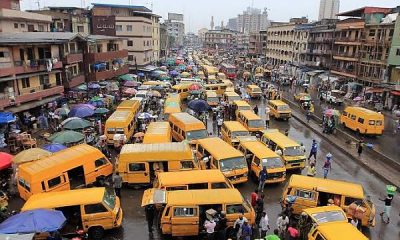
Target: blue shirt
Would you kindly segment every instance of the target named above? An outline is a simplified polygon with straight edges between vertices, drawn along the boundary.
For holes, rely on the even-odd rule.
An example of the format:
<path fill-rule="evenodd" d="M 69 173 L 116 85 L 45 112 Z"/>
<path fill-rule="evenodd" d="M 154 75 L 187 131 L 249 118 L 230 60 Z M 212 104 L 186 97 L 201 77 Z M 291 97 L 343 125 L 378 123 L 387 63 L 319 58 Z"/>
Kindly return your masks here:
<path fill-rule="evenodd" d="M 264 169 L 260 171 L 259 178 L 260 181 L 265 181 L 267 178 L 267 171 L 264 171 Z"/>
<path fill-rule="evenodd" d="M 249 225 L 245 226 L 247 225 L 243 225 L 242 228 L 242 238 L 243 236 L 245 240 L 251 240 L 252 232 L 252 230 L 250 226 Z"/>
<path fill-rule="evenodd" d="M 311 152 L 313 152 L 313 153 L 317 152 L 317 143 L 313 143 L 311 148 Z"/>

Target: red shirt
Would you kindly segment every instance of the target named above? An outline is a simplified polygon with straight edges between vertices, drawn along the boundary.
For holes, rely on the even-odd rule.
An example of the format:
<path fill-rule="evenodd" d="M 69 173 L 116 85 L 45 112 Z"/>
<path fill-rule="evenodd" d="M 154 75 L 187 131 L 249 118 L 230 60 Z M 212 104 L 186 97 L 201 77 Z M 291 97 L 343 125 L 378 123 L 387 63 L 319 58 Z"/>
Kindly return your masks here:
<path fill-rule="evenodd" d="M 254 192 L 252 192 L 251 195 L 251 204 L 254 208 L 256 206 L 256 202 L 258 197 L 258 194 Z"/>
<path fill-rule="evenodd" d="M 287 231 L 288 231 L 290 236 L 296 238 L 294 237 L 299 237 L 299 233 L 298 230 L 292 227 L 289 227 Z"/>

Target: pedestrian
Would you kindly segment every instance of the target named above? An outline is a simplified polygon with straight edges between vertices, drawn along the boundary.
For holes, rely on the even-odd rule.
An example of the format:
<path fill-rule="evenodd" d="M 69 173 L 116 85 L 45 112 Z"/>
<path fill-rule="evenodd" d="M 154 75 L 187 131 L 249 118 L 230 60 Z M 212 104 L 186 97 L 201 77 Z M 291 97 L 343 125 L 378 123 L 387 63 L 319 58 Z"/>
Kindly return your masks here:
<path fill-rule="evenodd" d="M 332 170 L 331 157 L 332 156 L 329 152 L 326 157 L 326 161 L 324 162 L 323 169 L 324 179 L 326 179 L 328 175 L 329 171 L 331 171 Z"/>
<path fill-rule="evenodd" d="M 269 235 L 265 237 L 265 240 L 281 240 L 281 238 L 279 236 L 279 231 L 278 229 L 274 229 L 274 233 Z"/>
<path fill-rule="evenodd" d="M 270 108 L 267 106 L 265 109 L 265 116 L 266 128 L 269 128 L 270 118 Z"/>
<path fill-rule="evenodd" d="M 113 184 L 116 195 L 117 196 L 121 199 L 121 192 L 122 184 L 123 180 L 118 171 L 117 171 L 113 177 L 112 180 L 113 180 Z"/>
<path fill-rule="evenodd" d="M 211 216 L 210 219 L 206 219 L 205 223 L 204 224 L 205 230 L 206 228 L 207 235 L 207 239 L 210 240 L 214 240 L 214 233 L 216 225 L 215 221 L 214 221 Z"/>
<path fill-rule="evenodd" d="M 263 194 L 262 193 L 258 199 L 257 198 L 256 205 L 256 209 L 255 207 L 256 213 L 256 224 L 259 224 L 262 216 L 262 214 L 264 211 L 264 199 L 265 195 Z"/>
<path fill-rule="evenodd" d="M 360 140 L 358 144 L 358 150 L 357 148 L 358 157 L 361 157 L 361 155 L 363 151 L 363 144 L 364 144 L 362 140 Z"/>
<path fill-rule="evenodd" d="M 221 133 L 221 128 L 223 124 L 223 119 L 224 118 L 220 117 L 217 119 L 217 123 L 218 133 L 217 133 L 219 137 Z"/>
<path fill-rule="evenodd" d="M 306 149 L 303 143 L 299 144 L 301 145 L 300 148 L 301 152 L 305 155 L 306 151 Z"/>
<path fill-rule="evenodd" d="M 379 200 L 383 201 L 385 204 L 384 211 L 380 213 L 382 220 L 383 221 L 387 224 L 391 223 L 390 222 L 391 205 L 392 204 L 393 196 L 395 195 L 391 194 L 388 194 L 386 198 L 384 199 L 379 198 Z M 388 216 L 387 217 L 387 221 L 384 221 L 384 215 Z"/>
<path fill-rule="evenodd" d="M 253 110 L 256 115 L 258 115 L 258 106 L 256 105 Z"/>
<path fill-rule="evenodd" d="M 153 224 L 155 212 L 155 208 L 154 204 L 150 204 L 145 207 L 145 212 L 146 218 L 148 225 L 148 229 L 149 233 L 151 233 L 153 229 Z"/>
<path fill-rule="evenodd" d="M 217 230 L 217 240 L 226 240 L 226 234 L 227 222 L 226 213 L 223 211 L 222 210 L 219 216 L 220 216 L 218 220 L 216 228 Z"/>
<path fill-rule="evenodd" d="M 250 225 L 249 226 L 248 221 L 247 218 L 244 222 L 244 224 L 242 226 L 242 232 L 241 239 L 244 240 L 251 240 L 252 234 L 252 229 Z"/>
<path fill-rule="evenodd" d="M 312 164 L 311 162 L 307 168 L 307 176 L 311 177 L 315 177 L 316 173 L 315 163 L 313 161 Z"/>
<path fill-rule="evenodd" d="M 251 196 L 251 204 L 254 209 L 256 207 L 256 203 L 258 198 L 258 189 L 255 190 L 255 191 L 251 193 L 250 198 Z"/>
<path fill-rule="evenodd" d="M 289 240 L 297 240 L 299 237 L 299 232 L 296 228 L 295 224 L 294 223 L 290 225 L 287 231 L 288 231 L 289 236 Z"/>
<path fill-rule="evenodd" d="M 262 239 L 266 237 L 266 235 L 270 228 L 269 223 L 269 219 L 267 213 L 264 211 L 263 210 L 259 225 L 260 229 L 260 238 Z"/>
<path fill-rule="evenodd" d="M 241 239 L 242 233 L 242 226 L 243 226 L 245 221 L 246 221 L 248 220 L 244 217 L 243 212 L 242 215 L 241 213 L 234 223 L 233 229 L 234 228 L 236 232 L 236 239 Z"/>
<path fill-rule="evenodd" d="M 289 135 L 289 129 L 286 129 L 284 133 L 286 137 L 287 136 Z"/>
<path fill-rule="evenodd" d="M 311 119 L 311 114 L 310 110 L 307 110 L 306 115 L 306 119 L 308 124 L 309 123 Z"/>
<path fill-rule="evenodd" d="M 358 224 L 359 226 L 359 221 L 358 220 L 354 215 L 350 221 L 351 224 L 358 229 L 359 228 Z"/>
<path fill-rule="evenodd" d="M 289 223 L 289 219 L 287 215 L 281 213 L 277 220 L 276 224 L 278 228 L 279 234 L 279 236 L 283 239 L 284 239 L 287 227 Z"/>
<path fill-rule="evenodd" d="M 309 161 L 312 156 L 314 157 L 314 161 L 316 161 L 316 157 L 318 148 L 318 146 L 315 139 L 313 139 L 312 142 L 312 144 L 310 152 L 308 159 Z"/>
<path fill-rule="evenodd" d="M 268 175 L 266 166 L 263 166 L 263 169 L 260 171 L 259 176 L 259 184 L 258 188 L 259 192 L 263 192 L 264 190 L 265 182 L 267 178 L 267 174 Z"/>

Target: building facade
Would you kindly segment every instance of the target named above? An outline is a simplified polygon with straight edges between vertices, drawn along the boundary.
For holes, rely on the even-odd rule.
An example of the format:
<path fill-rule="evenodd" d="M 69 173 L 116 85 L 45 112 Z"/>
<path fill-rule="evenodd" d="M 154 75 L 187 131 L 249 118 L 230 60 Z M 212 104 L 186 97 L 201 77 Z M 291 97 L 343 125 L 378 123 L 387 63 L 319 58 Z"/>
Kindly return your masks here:
<path fill-rule="evenodd" d="M 160 58 L 166 58 L 167 54 L 168 44 L 168 36 L 167 27 L 165 23 L 161 23 L 160 26 Z"/>
<path fill-rule="evenodd" d="M 183 46 L 184 37 L 185 33 L 185 25 L 183 21 L 184 17 L 183 14 L 172 13 L 168 13 L 168 18 L 165 22 L 167 26 L 168 35 L 174 38 L 174 46 L 172 47 L 179 47 Z"/>
<path fill-rule="evenodd" d="M 252 33 L 256 33 L 262 30 L 266 30 L 269 26 L 268 15 L 267 9 L 262 10 L 260 9 L 248 7 L 243 13 L 238 15 L 236 23 L 237 23 L 237 28 L 233 30 L 249 34 Z"/>
<path fill-rule="evenodd" d="M 34 13 L 21 11 L 13 9 L 4 8 L 0 8 L 0 32 L 8 33 L 19 32 L 49 32 L 51 29 L 52 18 L 50 16 Z"/>
<path fill-rule="evenodd" d="M 294 29 L 293 53 L 293 65 L 297 66 L 298 67 L 304 65 L 306 60 L 307 52 L 311 52 L 308 48 L 308 41 L 310 34 L 310 32 L 313 28 L 315 24 L 311 23 L 313 24 L 306 24 L 296 25 Z"/>
<path fill-rule="evenodd" d="M 257 33 L 250 34 L 249 39 L 249 46 L 248 51 L 249 55 L 254 56 L 261 56 L 266 54 L 267 46 L 267 31 L 259 31 L 261 32 Z"/>
<path fill-rule="evenodd" d="M 395 94 L 400 97 L 400 15 L 398 15 L 396 19 L 395 25 L 394 32 L 392 37 L 391 46 L 388 59 L 388 80 L 389 84 L 394 86 L 394 90 L 396 90 L 397 91 L 392 93 Z"/>
<path fill-rule="evenodd" d="M 275 65 L 291 63 L 293 62 L 293 53 L 294 39 L 295 31 L 294 31 L 296 24 L 294 23 L 288 23 L 284 24 L 271 25 L 268 29 L 267 32 L 267 42 L 266 59 L 269 64 Z"/>
<path fill-rule="evenodd" d="M 320 0 L 319 13 L 318 21 L 319 19 L 319 21 L 323 19 L 335 19 L 338 17 L 336 16 L 339 12 L 340 4 L 340 0 Z"/>
<path fill-rule="evenodd" d="M 0 2 L 0 9 L 2 8 L 14 10 L 20 11 L 20 0 L 3 0 L 1 1 Z"/>
<path fill-rule="evenodd" d="M 234 40 L 233 32 L 228 30 L 211 30 L 205 33 L 204 47 L 206 48 L 219 49 L 227 49 L 232 48 L 233 44 L 233 38 Z"/>
<path fill-rule="evenodd" d="M 161 52 L 160 45 L 160 25 L 159 16 L 158 18 L 155 14 L 152 18 L 152 24 L 153 28 L 152 30 L 153 48 L 153 60 L 154 62 L 158 62 L 160 59 L 160 50 Z"/>

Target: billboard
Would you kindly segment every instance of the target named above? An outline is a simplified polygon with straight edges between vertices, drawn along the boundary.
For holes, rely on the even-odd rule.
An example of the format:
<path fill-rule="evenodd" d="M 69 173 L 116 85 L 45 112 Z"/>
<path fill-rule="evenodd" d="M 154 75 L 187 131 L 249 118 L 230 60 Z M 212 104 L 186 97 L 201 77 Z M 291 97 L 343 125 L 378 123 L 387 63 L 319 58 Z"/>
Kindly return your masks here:
<path fill-rule="evenodd" d="M 116 36 L 115 21 L 115 16 L 92 16 L 92 34 L 97 35 L 103 35 L 112 36 Z"/>
<path fill-rule="evenodd" d="M 168 20 L 177 21 L 183 21 L 184 19 L 184 18 L 183 14 L 172 13 L 168 13 Z"/>

